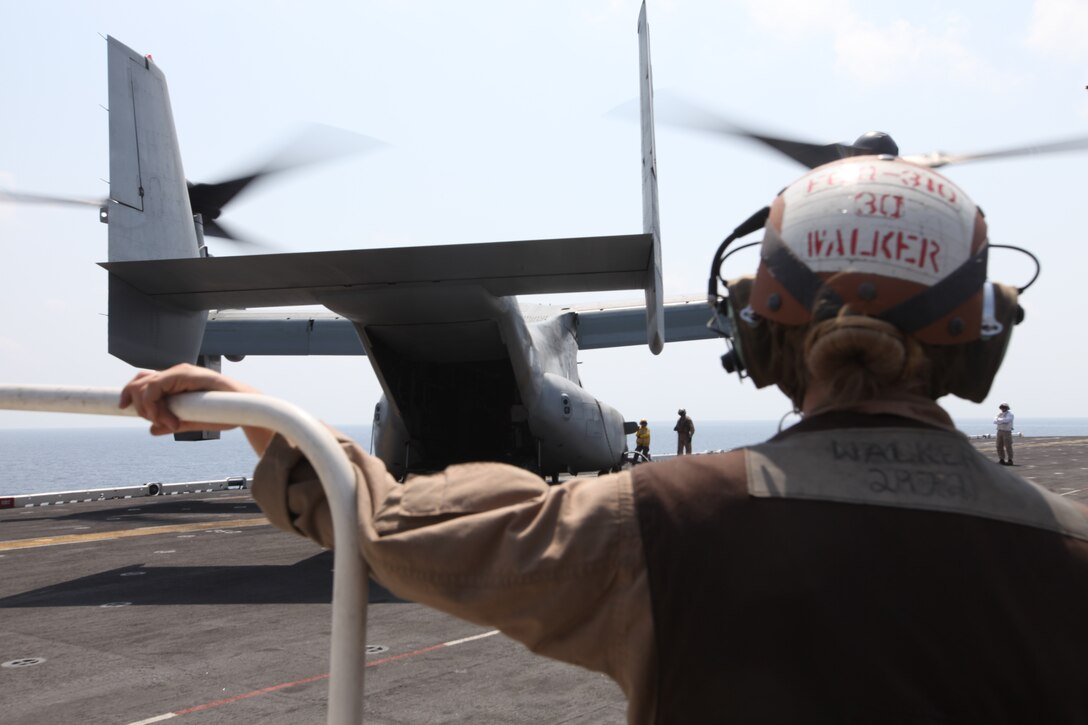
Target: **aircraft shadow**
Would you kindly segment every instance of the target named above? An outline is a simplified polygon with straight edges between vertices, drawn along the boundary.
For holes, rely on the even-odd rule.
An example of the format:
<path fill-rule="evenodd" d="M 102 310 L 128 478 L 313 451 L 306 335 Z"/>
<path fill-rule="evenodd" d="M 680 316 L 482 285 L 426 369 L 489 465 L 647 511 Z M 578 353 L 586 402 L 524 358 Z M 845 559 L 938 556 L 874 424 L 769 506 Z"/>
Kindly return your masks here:
<path fill-rule="evenodd" d="M 276 604 L 330 603 L 332 593 L 332 552 L 325 551 L 292 565 L 216 566 L 157 566 L 131 565 L 0 599 L 0 609 L 95 606 L 123 602 L 136 606 L 177 605 Z M 379 584 L 370 581 L 368 602 L 373 603 L 405 603 Z"/>

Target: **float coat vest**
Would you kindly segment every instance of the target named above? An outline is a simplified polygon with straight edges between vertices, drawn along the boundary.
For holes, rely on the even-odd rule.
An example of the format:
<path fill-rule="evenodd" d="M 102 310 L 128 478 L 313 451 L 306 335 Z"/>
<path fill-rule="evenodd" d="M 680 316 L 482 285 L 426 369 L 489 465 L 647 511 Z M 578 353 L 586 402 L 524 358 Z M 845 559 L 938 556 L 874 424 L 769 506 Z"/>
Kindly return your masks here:
<path fill-rule="evenodd" d="M 811 417 L 764 444 L 745 450 L 745 465 L 726 476 L 722 455 L 683 457 L 672 463 L 639 467 L 631 472 L 650 585 L 657 661 L 657 723 L 1088 723 L 1088 689 L 1085 678 L 1088 644 L 1088 509 L 1042 490 L 988 461 L 960 434 L 892 416 L 834 413 Z"/>

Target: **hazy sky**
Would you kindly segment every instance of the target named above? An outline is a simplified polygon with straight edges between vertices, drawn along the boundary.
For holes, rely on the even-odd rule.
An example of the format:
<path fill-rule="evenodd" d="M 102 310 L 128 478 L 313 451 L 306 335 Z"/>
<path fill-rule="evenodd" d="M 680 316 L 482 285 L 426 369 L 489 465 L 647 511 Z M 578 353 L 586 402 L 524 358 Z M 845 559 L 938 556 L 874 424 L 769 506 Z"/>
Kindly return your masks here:
<path fill-rule="evenodd" d="M 606 114 L 638 95 L 637 0 L 447 1 L 271 2 L 43 2 L 5 3 L 0 14 L 0 189 L 94 197 L 108 193 L 106 33 L 153 58 L 167 75 L 187 178 L 214 182 L 252 165 L 306 121 L 328 124 L 384 140 L 386 149 L 254 188 L 223 216 L 238 229 L 290 252 L 641 232 L 640 153 L 638 126 Z M 675 92 L 750 126 L 818 142 L 849 141 L 868 129 L 892 132 L 904 153 L 984 150 L 1088 134 L 1088 3 L 1078 0 L 880 3 L 839 0 L 649 0 L 656 89 Z M 951 398 L 943 401 L 956 418 L 987 417 L 1004 398 L 1021 417 L 1085 416 L 1084 373 L 1088 352 L 1082 321 L 1088 254 L 1082 217 L 1088 153 L 963 165 L 945 170 L 986 212 L 993 242 L 1027 246 L 1043 260 L 1042 277 L 1022 300 L 1027 312 L 989 399 L 980 406 Z M 106 273 L 94 264 L 105 259 L 107 230 L 94 210 L 0 205 L 0 287 L 6 315 L 0 331 L 0 382 L 121 386 L 134 371 L 106 354 Z M 703 293 L 711 256 L 722 236 L 804 171 L 797 164 L 745 142 L 659 126 L 657 135 L 666 294 Z M 631 418 L 668 419 L 683 405 L 697 419 L 778 419 L 790 406 L 777 390 L 757 390 L 720 370 L 721 342 L 674 343 L 656 358 L 644 346 L 582 354 L 584 386 Z M 380 392 L 366 358 L 249 358 L 224 369 L 335 423 L 367 422 Z M 110 424 L 106 419 L 0 412 L 0 427 Z M 1017 254 L 993 252 L 990 278 L 1014 284 L 1027 282 L 1033 267 Z M 738 254 L 727 274 L 749 273 L 756 261 Z M 213 254 L 238 253 L 211 238 Z"/>

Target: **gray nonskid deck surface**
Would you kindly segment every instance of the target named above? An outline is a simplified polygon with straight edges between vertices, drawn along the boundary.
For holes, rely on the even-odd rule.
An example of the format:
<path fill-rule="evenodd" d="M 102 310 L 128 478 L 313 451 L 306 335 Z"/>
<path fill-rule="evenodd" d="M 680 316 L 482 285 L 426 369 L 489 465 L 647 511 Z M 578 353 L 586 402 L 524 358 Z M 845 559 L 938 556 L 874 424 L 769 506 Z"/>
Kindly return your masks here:
<path fill-rule="evenodd" d="M 326 714 L 332 555 L 312 543 L 268 526 L 247 492 L 231 491 L 190 496 L 97 502 L 0 511 L 0 663 L 18 663 L 44 657 L 40 664 L 0 668 L 0 723 L 135 723 L 173 712 L 191 723 L 321 723 Z M 498 723 L 624 722 L 625 702 L 616 685 L 604 676 L 534 656 L 521 645 L 498 634 L 446 647 L 440 645 L 491 631 L 396 598 L 372 584 L 366 660 L 379 663 L 366 669 L 367 723 L 491 722 Z M 83 537 L 105 531 L 130 532 L 168 526 L 171 531 L 86 542 Z M 79 542 L 6 550 L 4 543 L 46 537 Z M 172 530 L 205 523 L 213 528 Z"/>
<path fill-rule="evenodd" d="M 0 721 L 10 724 L 137 723 L 175 712 L 185 723 L 324 723 L 327 685 L 332 556 L 314 544 L 269 527 L 245 490 L 0 511 L 0 662 L 21 665 L 0 667 Z M 626 703 L 617 687 L 606 677 L 532 655 L 522 645 L 498 635 L 442 646 L 491 631 L 398 599 L 372 586 L 368 633 L 366 718 L 368 723 L 623 723 Z M 1088 503 L 1088 438 L 1016 439 L 1016 472 L 1061 495 Z M 12 543 L 39 538 L 75 542 L 13 549 Z M 93 541 L 86 536 L 111 531 L 137 535 Z M 976 447 L 995 459 L 993 440 L 975 440 Z"/>

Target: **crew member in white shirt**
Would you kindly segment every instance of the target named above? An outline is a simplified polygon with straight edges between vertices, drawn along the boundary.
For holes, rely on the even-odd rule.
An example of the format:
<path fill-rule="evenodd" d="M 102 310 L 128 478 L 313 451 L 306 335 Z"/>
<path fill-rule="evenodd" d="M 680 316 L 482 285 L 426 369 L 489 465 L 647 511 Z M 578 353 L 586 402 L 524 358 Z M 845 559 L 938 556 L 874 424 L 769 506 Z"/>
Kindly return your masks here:
<path fill-rule="evenodd" d="M 1002 402 L 999 407 L 1000 412 L 993 421 L 996 427 L 996 445 L 1000 465 L 1013 466 L 1013 455 L 1012 436 L 1014 417 L 1007 402 Z"/>

